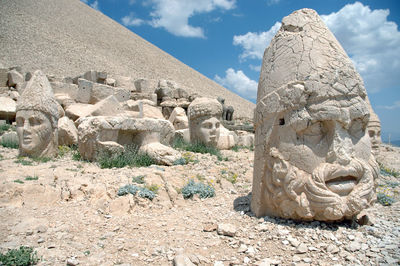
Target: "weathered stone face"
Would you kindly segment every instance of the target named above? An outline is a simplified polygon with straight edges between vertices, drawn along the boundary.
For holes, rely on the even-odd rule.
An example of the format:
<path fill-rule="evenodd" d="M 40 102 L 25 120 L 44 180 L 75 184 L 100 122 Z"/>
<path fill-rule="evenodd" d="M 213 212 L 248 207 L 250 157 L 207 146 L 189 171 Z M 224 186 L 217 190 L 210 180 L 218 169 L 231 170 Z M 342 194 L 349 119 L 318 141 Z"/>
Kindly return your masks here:
<path fill-rule="evenodd" d="M 17 125 L 16 129 L 18 134 L 19 142 L 20 155 L 24 156 L 37 157 L 43 157 L 54 156 L 57 151 L 57 147 L 54 141 L 54 131 L 50 120 L 48 116 L 41 111 L 29 110 L 19 110 L 16 115 L 16 121 Z"/>
<path fill-rule="evenodd" d="M 190 104 L 188 110 L 189 116 L 189 120 L 190 140 L 192 143 L 196 142 L 200 142 L 205 144 L 209 146 L 217 146 L 220 134 L 220 122 L 218 118 L 220 118 L 222 113 L 222 107 L 220 103 L 215 99 L 203 98 L 197 98 Z"/>
<path fill-rule="evenodd" d="M 371 108 L 371 113 L 367 128 L 368 132 L 370 138 L 373 151 L 375 155 L 379 152 L 379 146 L 382 142 L 381 137 L 381 126 L 380 121 L 377 115 L 374 113 L 372 109 Z"/>
<path fill-rule="evenodd" d="M 366 100 L 366 93 L 361 79 L 338 42 L 325 26 L 314 10 L 302 9 L 284 18 L 281 28 L 264 54 L 263 64 L 260 77 L 255 122 L 256 127 L 255 144 L 255 157 L 252 202 L 252 209 L 257 216 L 270 215 L 303 220 L 339 220 L 352 217 L 371 204 L 375 197 L 374 180 L 378 174 L 378 167 L 371 153 L 370 139 L 366 130 L 369 119 L 369 109 Z"/>
<path fill-rule="evenodd" d="M 18 101 L 16 109 L 16 113 L 17 131 L 20 144 L 19 149 L 20 155 L 35 157 L 53 157 L 57 155 L 58 139 L 58 135 L 57 126 L 60 115 L 62 115 L 62 109 L 55 99 L 49 82 L 46 76 L 39 70 L 34 72 L 31 78 L 28 82 L 21 96 Z"/>

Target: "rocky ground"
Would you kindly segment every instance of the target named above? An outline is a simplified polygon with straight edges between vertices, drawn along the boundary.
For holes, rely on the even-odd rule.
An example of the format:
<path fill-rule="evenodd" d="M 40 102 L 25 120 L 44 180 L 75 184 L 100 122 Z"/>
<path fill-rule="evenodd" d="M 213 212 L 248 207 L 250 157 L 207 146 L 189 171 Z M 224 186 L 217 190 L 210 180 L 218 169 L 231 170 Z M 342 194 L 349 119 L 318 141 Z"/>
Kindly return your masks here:
<path fill-rule="evenodd" d="M 39 265 L 170 265 L 175 261 L 179 265 L 229 265 L 398 265 L 400 261 L 400 202 L 396 201 L 390 207 L 376 203 L 367 213 L 373 225 L 359 225 L 353 222 L 329 223 L 317 222 L 303 223 L 266 217 L 256 219 L 249 210 L 249 203 L 253 165 L 253 152 L 246 149 L 235 151 L 222 151 L 224 160 L 219 161 L 216 156 L 181 152 L 193 162 L 186 165 L 112 169 L 100 169 L 98 164 L 72 160 L 72 152 L 67 152 L 63 157 L 46 162 L 37 162 L 27 159 L 17 159 L 17 150 L 0 147 L 0 253 L 23 245 L 33 247 L 41 259 Z M 133 183 L 133 177 L 143 176 L 147 186 L 158 185 L 158 196 L 152 200 L 131 195 L 117 196 L 118 188 Z M 216 197 L 203 199 L 197 197 L 185 200 L 179 191 L 191 179 L 215 186 Z M 379 180 L 378 191 L 398 201 L 400 179 L 386 173 Z M 398 172 L 400 165 L 392 164 L 400 154 L 400 148 L 384 147 L 381 162 Z"/>

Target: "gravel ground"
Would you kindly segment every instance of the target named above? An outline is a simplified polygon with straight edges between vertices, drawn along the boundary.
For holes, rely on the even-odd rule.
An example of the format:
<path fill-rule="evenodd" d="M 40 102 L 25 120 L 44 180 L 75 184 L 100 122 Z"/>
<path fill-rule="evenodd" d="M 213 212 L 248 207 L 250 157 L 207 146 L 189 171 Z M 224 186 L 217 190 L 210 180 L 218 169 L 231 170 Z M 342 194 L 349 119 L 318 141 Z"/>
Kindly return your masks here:
<path fill-rule="evenodd" d="M 0 252 L 23 245 L 33 246 L 41 258 L 40 265 L 113 265 L 173 265 L 174 258 L 179 265 L 179 259 L 187 259 L 199 265 L 398 265 L 400 258 L 400 217 L 399 190 L 399 179 L 389 175 L 382 175 L 378 182 L 378 191 L 389 193 L 397 201 L 389 207 L 377 203 L 366 212 L 373 225 L 359 225 L 353 222 L 329 223 L 318 222 L 304 223 L 267 217 L 255 218 L 249 210 L 253 160 L 253 152 L 248 150 L 223 151 L 224 160 L 219 161 L 215 156 L 191 153 L 185 153 L 194 161 L 188 164 L 169 167 L 157 166 L 137 168 L 101 169 L 94 163 L 74 161 L 70 152 L 61 158 L 47 162 L 33 162 L 31 166 L 17 160 L 17 150 L 0 148 L 0 202 Z M 121 186 L 132 183 L 132 178 L 143 174 L 146 184 L 159 185 L 158 195 L 153 201 L 130 195 L 117 197 L 117 191 Z M 194 198 L 185 200 L 178 192 L 191 179 L 215 186 L 216 197 L 207 199 Z M 399 156 L 399 149 L 391 149 L 386 156 Z M 26 180 L 27 176 L 37 176 L 38 180 Z M 24 183 L 16 183 L 17 178 Z"/>

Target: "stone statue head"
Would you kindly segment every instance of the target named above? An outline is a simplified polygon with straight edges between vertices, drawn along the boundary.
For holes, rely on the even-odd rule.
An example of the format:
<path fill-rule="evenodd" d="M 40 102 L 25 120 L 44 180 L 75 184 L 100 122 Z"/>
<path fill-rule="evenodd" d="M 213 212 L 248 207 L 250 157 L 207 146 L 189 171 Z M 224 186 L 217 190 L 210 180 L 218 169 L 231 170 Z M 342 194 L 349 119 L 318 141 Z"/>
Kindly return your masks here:
<path fill-rule="evenodd" d="M 366 99 L 366 92 L 362 81 L 351 62 L 337 41 L 323 23 L 315 11 L 308 9 L 302 9 L 283 19 L 282 26 L 265 53 L 259 83 L 255 122 L 256 131 L 255 140 L 255 157 L 252 202 L 251 207 L 257 216 L 268 215 L 304 220 L 318 220 L 333 221 L 352 217 L 371 204 L 375 200 L 374 181 L 378 174 L 378 167 L 371 153 L 371 144 L 366 130 L 370 114 Z M 286 50 L 286 47 L 298 48 Z"/>
<path fill-rule="evenodd" d="M 40 157 L 53 157 L 57 154 L 58 138 L 57 124 L 60 116 L 60 105 L 56 102 L 49 82 L 46 76 L 39 70 L 36 70 L 28 82 L 22 94 L 17 103 L 16 114 L 17 132 L 19 140 L 19 152 L 21 156 Z"/>
<path fill-rule="evenodd" d="M 219 119 L 222 113 L 222 107 L 220 103 L 215 99 L 205 98 L 197 98 L 188 106 L 189 122 L 190 140 L 192 143 L 196 142 L 200 142 L 206 145 L 216 147 L 219 139 L 220 131 L 220 123 Z"/>
<path fill-rule="evenodd" d="M 372 148 L 375 154 L 377 154 L 379 151 L 379 146 L 381 143 L 381 126 L 380 121 L 376 113 L 371 110 L 370 118 L 367 128 L 369 136 L 370 136 Z"/>

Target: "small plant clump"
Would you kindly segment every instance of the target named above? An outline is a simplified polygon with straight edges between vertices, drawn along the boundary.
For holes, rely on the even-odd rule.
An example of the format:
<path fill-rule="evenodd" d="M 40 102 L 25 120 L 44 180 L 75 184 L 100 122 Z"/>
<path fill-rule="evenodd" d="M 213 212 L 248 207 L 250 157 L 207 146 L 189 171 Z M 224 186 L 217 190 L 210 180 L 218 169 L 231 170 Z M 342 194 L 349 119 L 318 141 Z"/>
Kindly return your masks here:
<path fill-rule="evenodd" d="M 389 196 L 384 193 L 379 192 L 378 194 L 377 192 L 377 199 L 380 204 L 384 206 L 390 206 L 394 203 L 394 199 L 393 198 Z"/>
<path fill-rule="evenodd" d="M 251 146 L 247 146 L 235 145 L 230 149 L 232 150 L 236 152 L 237 152 L 242 149 L 247 149 L 251 151 L 254 151 L 254 147 L 253 145 Z"/>
<path fill-rule="evenodd" d="M 59 157 L 63 157 L 72 150 L 71 147 L 64 145 L 60 146 L 58 146 L 58 155 Z"/>
<path fill-rule="evenodd" d="M 140 152 L 139 151 L 137 146 L 126 146 L 124 152 L 116 153 L 112 153 L 109 151 L 102 151 L 99 155 L 97 161 L 101 169 L 102 168 L 121 168 L 127 166 L 141 167 L 142 166 L 149 166 L 156 163 L 148 154 Z"/>
<path fill-rule="evenodd" d="M 17 149 L 19 148 L 19 145 L 18 140 L 11 139 L 7 139 L 3 140 L 3 138 L 0 143 L 2 146 L 6 148 Z"/>
<path fill-rule="evenodd" d="M 382 164 L 379 164 L 380 168 L 380 171 L 381 175 L 386 176 L 392 176 L 398 178 L 396 177 L 400 177 L 400 172 L 393 170 L 395 169 L 390 169 L 386 167 Z"/>
<path fill-rule="evenodd" d="M 23 184 L 25 183 L 21 180 L 19 179 L 17 179 L 13 181 L 16 183 Z"/>
<path fill-rule="evenodd" d="M 185 199 L 190 198 L 191 198 L 196 194 L 198 194 L 200 198 L 207 198 L 214 197 L 215 195 L 215 190 L 212 186 L 208 185 L 206 185 L 200 182 L 196 183 L 195 181 L 191 179 L 182 189 L 181 192 L 183 196 Z"/>
<path fill-rule="evenodd" d="M 25 177 L 25 181 L 29 181 L 38 180 L 39 177 L 35 175 L 33 176 L 29 176 Z"/>
<path fill-rule="evenodd" d="M 14 249 L 10 250 L 5 254 L 0 254 L 0 265 L 11 266 L 23 266 L 34 265 L 38 263 L 39 259 L 38 259 L 36 251 L 35 251 L 30 247 L 21 246 L 19 249 Z"/>
<path fill-rule="evenodd" d="M 178 149 L 184 150 L 192 152 L 205 154 L 206 153 L 217 156 L 217 157 L 219 161 L 226 160 L 228 158 L 224 158 L 221 153 L 217 148 L 210 146 L 208 146 L 200 142 L 190 143 L 185 142 L 182 137 L 179 137 L 174 140 L 173 144 L 173 148 Z"/>
<path fill-rule="evenodd" d="M 138 184 L 143 184 L 145 183 L 144 179 L 145 175 L 140 175 L 132 177 L 132 182 Z"/>
<path fill-rule="evenodd" d="M 138 192 L 138 196 L 143 198 L 147 198 L 151 200 L 155 199 L 156 193 L 152 191 L 147 188 L 140 187 L 135 185 L 128 184 L 120 188 L 119 189 L 117 193 L 118 196 L 123 196 L 129 194 L 136 195 Z"/>
<path fill-rule="evenodd" d="M 33 165 L 33 162 L 25 157 L 18 157 L 16 161 L 15 162 L 15 163 L 19 163 L 26 166 L 27 165 Z"/>

